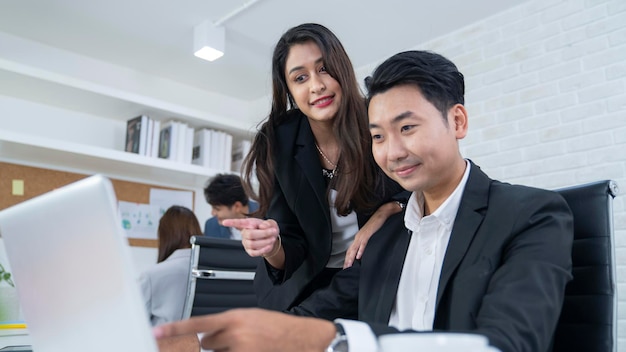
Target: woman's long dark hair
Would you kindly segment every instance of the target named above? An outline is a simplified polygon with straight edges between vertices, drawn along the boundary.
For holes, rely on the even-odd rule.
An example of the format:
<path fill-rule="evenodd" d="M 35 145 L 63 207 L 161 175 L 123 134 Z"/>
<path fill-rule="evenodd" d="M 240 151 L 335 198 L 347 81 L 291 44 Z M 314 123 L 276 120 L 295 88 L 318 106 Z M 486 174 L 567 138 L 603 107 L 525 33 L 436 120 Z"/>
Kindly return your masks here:
<path fill-rule="evenodd" d="M 163 215 L 160 220 L 158 230 L 158 241 L 159 245 L 158 252 L 158 263 L 162 262 L 170 256 L 176 249 L 191 248 L 190 240 L 191 236 L 203 234 L 196 216 L 190 209 L 180 206 L 171 206 Z"/>
<path fill-rule="evenodd" d="M 342 90 L 342 98 L 338 112 L 333 121 L 333 130 L 340 147 L 340 157 L 337 168 L 338 174 L 332 181 L 337 193 L 335 205 L 339 215 L 346 215 L 353 209 L 370 207 L 369 201 L 376 179 L 375 165 L 371 153 L 371 138 L 367 124 L 367 114 L 365 102 L 359 88 L 351 61 L 337 37 L 327 28 L 319 24 L 307 23 L 292 28 L 285 32 L 278 42 L 274 50 L 272 64 L 273 100 L 268 120 L 263 123 L 255 137 L 251 149 L 244 162 L 243 175 L 244 186 L 251 197 L 259 201 L 259 210 L 255 213 L 264 216 L 269 207 L 275 182 L 274 177 L 273 143 L 275 138 L 275 128 L 283 123 L 291 115 L 286 112 L 296 107 L 287 85 L 285 74 L 285 68 L 287 57 L 292 46 L 309 42 L 316 43 L 322 54 L 323 61 L 327 71 L 339 84 Z M 258 198 L 251 185 L 255 172 L 259 183 Z"/>

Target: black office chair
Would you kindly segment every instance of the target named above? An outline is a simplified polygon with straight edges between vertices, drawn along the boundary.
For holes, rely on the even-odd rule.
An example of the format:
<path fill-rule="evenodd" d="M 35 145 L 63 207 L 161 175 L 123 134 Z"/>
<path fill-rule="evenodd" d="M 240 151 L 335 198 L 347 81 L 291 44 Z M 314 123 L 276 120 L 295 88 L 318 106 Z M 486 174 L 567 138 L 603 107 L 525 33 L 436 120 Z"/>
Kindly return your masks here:
<path fill-rule="evenodd" d="M 573 280 L 567 284 L 563 307 L 553 340 L 553 352 L 613 352 L 617 350 L 617 316 L 616 312 L 617 302 L 615 268 L 612 202 L 618 191 L 616 183 L 608 180 L 556 190 L 565 198 L 571 209 L 574 219 L 574 239 L 572 252 L 573 270 Z"/>
<path fill-rule="evenodd" d="M 260 258 L 252 258 L 245 251 L 240 241 L 225 239 L 212 238 L 203 236 L 195 236 L 191 237 L 192 251 L 190 265 L 190 274 L 186 299 L 183 312 L 183 319 L 193 316 L 215 313 L 233 308 L 246 307 L 253 307 L 257 305 L 257 300 L 253 288 L 253 281 L 256 268 Z"/>

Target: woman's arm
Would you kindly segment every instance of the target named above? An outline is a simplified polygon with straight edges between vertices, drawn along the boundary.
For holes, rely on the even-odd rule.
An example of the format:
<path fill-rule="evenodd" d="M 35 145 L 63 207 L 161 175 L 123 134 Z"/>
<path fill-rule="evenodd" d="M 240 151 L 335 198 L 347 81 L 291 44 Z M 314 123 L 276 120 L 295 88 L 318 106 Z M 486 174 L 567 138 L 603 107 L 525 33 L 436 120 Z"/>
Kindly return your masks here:
<path fill-rule="evenodd" d="M 272 199 L 266 215 L 267 220 L 253 218 L 241 219 L 225 219 L 222 225 L 237 228 L 242 232 L 242 243 L 248 254 L 254 257 L 262 256 L 271 267 L 268 270 L 276 283 L 281 282 L 289 278 L 295 270 L 299 267 L 306 256 L 308 249 L 307 243 L 296 216 L 288 205 L 280 187 L 276 182 Z"/>
<path fill-rule="evenodd" d="M 355 259 L 360 259 L 371 236 L 382 227 L 382 226 L 389 217 L 403 209 L 403 203 L 396 201 L 391 201 L 380 206 L 364 225 L 360 229 L 356 234 L 353 242 L 347 250 L 343 268 L 351 267 Z"/>

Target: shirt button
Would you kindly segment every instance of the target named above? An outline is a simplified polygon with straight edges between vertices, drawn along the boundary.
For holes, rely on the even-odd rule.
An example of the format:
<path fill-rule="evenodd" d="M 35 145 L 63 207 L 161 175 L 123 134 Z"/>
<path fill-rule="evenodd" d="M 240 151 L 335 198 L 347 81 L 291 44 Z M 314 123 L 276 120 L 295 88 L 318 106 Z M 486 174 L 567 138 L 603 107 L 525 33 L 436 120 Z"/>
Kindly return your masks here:
<path fill-rule="evenodd" d="M 427 255 L 431 255 L 432 254 L 432 250 L 431 248 L 427 248 L 425 251 L 425 252 Z"/>

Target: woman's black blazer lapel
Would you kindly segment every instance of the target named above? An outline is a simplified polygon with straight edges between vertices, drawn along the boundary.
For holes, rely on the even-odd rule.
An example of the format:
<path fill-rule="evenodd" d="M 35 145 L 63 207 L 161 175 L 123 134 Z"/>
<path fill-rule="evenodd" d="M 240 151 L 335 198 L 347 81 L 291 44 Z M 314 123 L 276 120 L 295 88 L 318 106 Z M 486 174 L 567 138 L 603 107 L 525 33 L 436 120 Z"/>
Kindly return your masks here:
<path fill-rule="evenodd" d="M 331 225 L 328 202 L 326 198 L 326 185 L 321 174 L 321 165 L 315 143 L 314 137 L 307 119 L 300 111 L 290 113 L 289 120 L 278 127 L 276 134 L 277 145 L 275 162 L 276 168 L 276 176 L 290 207 L 298 217 L 304 231 L 308 232 L 313 231 L 318 234 L 331 232 Z M 331 238 L 315 241 L 324 243 L 322 253 L 330 253 Z M 324 228 L 319 227 L 324 224 Z"/>

